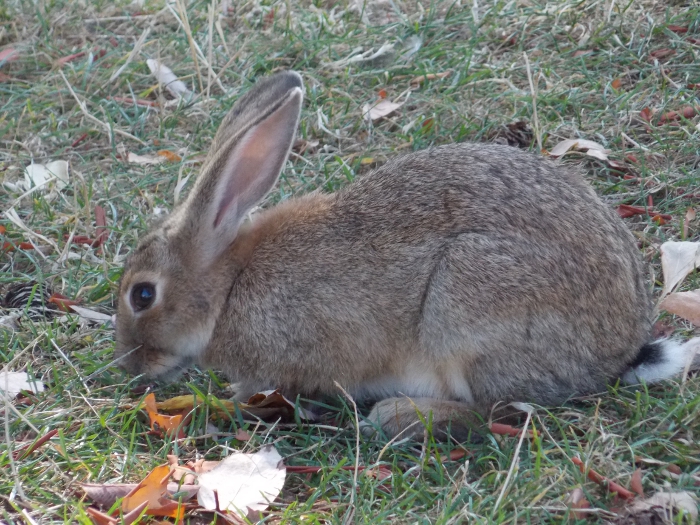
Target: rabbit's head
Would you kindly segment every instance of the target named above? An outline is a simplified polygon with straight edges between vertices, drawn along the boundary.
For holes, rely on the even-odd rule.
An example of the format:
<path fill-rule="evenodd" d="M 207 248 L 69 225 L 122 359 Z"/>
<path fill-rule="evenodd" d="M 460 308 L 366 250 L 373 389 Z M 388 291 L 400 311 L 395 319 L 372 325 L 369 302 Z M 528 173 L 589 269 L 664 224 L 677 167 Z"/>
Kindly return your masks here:
<path fill-rule="evenodd" d="M 118 300 L 115 356 L 128 372 L 153 377 L 172 377 L 196 361 L 208 345 L 227 295 L 242 264 L 230 249 L 239 236 L 242 221 L 248 213 L 273 187 L 289 154 L 298 123 L 302 99 L 302 80 L 295 72 L 283 72 L 262 80 L 236 102 L 220 126 L 198 179 L 186 200 L 165 220 L 143 238 L 127 261 L 120 285 Z"/>

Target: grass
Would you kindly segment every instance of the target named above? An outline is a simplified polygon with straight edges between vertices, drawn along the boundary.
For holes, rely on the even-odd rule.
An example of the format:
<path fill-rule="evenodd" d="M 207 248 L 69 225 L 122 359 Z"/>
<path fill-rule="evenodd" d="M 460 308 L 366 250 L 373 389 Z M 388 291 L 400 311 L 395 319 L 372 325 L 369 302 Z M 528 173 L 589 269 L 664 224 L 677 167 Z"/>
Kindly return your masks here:
<path fill-rule="evenodd" d="M 598 141 L 630 169 L 622 173 L 592 158 L 573 153 L 563 161 L 579 166 L 609 204 L 649 205 L 673 218 L 661 224 L 644 215 L 627 219 L 654 274 L 653 291 L 660 292 L 659 245 L 668 239 L 698 240 L 700 221 L 686 219 L 686 210 L 700 203 L 698 116 L 657 126 L 661 114 L 700 102 L 700 7 L 692 2 L 617 1 L 443 2 L 309 2 L 304 0 L 232 2 L 230 11 L 208 23 L 209 3 L 198 1 L 175 4 L 48 0 L 40 2 L 9 0 L 0 5 L 0 48 L 17 48 L 18 59 L 0 65 L 0 171 L 0 210 L 14 209 L 30 230 L 56 242 L 59 251 L 22 250 L 0 253 L 0 293 L 17 283 L 38 281 L 94 310 L 112 314 L 123 259 L 152 219 L 172 207 L 177 180 L 195 174 L 218 124 L 235 99 L 259 77 L 287 67 L 303 74 L 307 91 L 299 136 L 307 145 L 292 156 L 279 185 L 264 205 L 320 188 L 331 192 L 396 154 L 449 142 L 507 140 L 507 124 L 528 121 L 523 147 L 550 149 L 562 139 L 579 137 Z M 587 522 L 620 521 L 620 503 L 583 476 L 569 459 L 578 456 L 601 473 L 626 486 L 639 465 L 647 495 L 662 490 L 700 492 L 691 475 L 700 475 L 700 382 L 697 377 L 647 388 L 617 388 L 552 409 L 538 408 L 533 420 L 539 434 L 517 449 L 518 439 L 489 436 L 458 461 L 440 460 L 460 444 L 436 442 L 428 432 L 423 442 L 361 439 L 360 465 L 384 464 L 394 475 L 388 483 L 361 474 L 354 488 L 353 472 L 338 468 L 356 462 L 354 415 L 341 398 L 326 424 L 348 428 L 340 432 L 313 425 L 243 425 L 253 435 L 249 448 L 272 442 L 289 464 L 327 466 L 320 475 L 289 475 L 282 495 L 266 516 L 267 523 L 363 523 L 559 522 L 574 518 L 564 501 L 579 486 L 594 509 Z M 89 523 L 79 482 L 136 482 L 169 454 L 216 459 L 245 445 L 232 437 L 241 422 L 213 422 L 221 434 L 212 437 L 206 410 L 196 411 L 186 432 L 194 438 L 176 443 L 150 436 L 143 416 L 134 407 L 142 395 L 131 378 L 112 366 L 113 332 L 72 315 L 31 319 L 24 314 L 15 329 L 0 329 L 0 359 L 14 371 L 25 370 L 48 385 L 46 391 L 22 403 L 14 402 L 0 444 L 0 517 L 5 523 Z M 12 188 L 30 162 L 45 163 L 59 158 L 71 162 L 71 184 L 63 191 L 35 192 L 20 200 Z M 158 88 L 144 61 L 158 57 L 199 95 L 192 104 L 164 105 L 170 96 Z M 176 385 L 155 387 L 159 399 L 198 390 L 226 397 L 225 380 L 214 372 L 192 372 Z M 109 235 L 101 250 L 65 245 L 64 234 L 95 236 L 95 205 L 106 209 Z M 407 101 L 395 115 L 372 126 L 362 118 L 362 107 L 380 96 Z M 183 159 L 145 167 L 125 162 L 124 150 L 145 156 L 167 149 Z M 25 458 L 11 463 L 11 450 L 56 428 L 58 436 Z M 46 243 L 24 232 L 3 213 L 0 220 L 11 239 Z M 374 51 L 392 43 L 392 51 L 362 62 L 340 62 L 360 52 Z M 203 58 L 194 51 L 178 19 L 187 25 L 220 83 L 213 81 Z M 692 335 L 691 327 L 667 316 L 661 320 L 683 337 Z M 416 76 L 451 71 L 449 76 L 412 87 L 409 81 Z M 158 107 L 135 105 L 124 98 L 157 101 Z M 146 32 L 139 52 L 126 64 L 137 40 Z M 210 516 L 193 514 L 189 523 L 209 523 Z M 642 117 L 648 109 L 657 112 L 650 127 Z M 86 54 L 61 65 L 59 59 L 82 51 Z M 669 462 L 681 468 L 680 478 L 669 475 Z M 687 281 L 692 289 L 700 285 L 698 273 Z"/>

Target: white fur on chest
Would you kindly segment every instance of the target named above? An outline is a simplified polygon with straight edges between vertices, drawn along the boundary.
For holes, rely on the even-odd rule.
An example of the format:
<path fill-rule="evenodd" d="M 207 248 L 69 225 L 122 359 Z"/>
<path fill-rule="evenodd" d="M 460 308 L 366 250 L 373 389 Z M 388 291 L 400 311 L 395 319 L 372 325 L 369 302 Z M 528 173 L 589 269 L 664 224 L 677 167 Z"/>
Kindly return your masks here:
<path fill-rule="evenodd" d="M 473 402 L 473 395 L 460 366 L 451 366 L 447 364 L 436 365 L 431 363 L 412 361 L 406 363 L 399 373 L 385 375 L 360 384 L 351 389 L 353 396 L 358 400 L 376 400 L 402 396 L 441 399 L 458 400 L 466 402 Z"/>

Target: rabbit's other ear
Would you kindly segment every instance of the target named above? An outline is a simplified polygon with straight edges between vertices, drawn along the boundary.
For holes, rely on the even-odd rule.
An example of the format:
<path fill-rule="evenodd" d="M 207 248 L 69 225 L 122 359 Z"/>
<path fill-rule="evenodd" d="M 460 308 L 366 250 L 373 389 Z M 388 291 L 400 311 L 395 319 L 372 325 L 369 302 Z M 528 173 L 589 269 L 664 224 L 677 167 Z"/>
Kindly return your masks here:
<path fill-rule="evenodd" d="M 182 213 L 189 240 L 194 240 L 201 251 L 205 264 L 211 262 L 229 247 L 235 238 L 239 227 L 246 214 L 273 188 L 292 147 L 300 114 L 302 99 L 301 78 L 295 73 L 288 72 L 296 82 L 276 83 L 269 87 L 265 81 L 261 82 L 262 86 L 254 86 L 251 93 L 240 99 L 221 125 L 202 173 L 185 205 Z M 252 116 L 249 108 L 238 108 L 247 102 L 258 106 L 258 113 Z"/>

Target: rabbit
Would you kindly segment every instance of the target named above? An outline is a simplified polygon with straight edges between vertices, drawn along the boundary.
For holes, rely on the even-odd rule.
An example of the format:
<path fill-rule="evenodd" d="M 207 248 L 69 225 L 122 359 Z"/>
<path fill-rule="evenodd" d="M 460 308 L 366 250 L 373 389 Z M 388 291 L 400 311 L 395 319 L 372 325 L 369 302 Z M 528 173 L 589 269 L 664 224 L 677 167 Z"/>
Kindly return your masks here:
<path fill-rule="evenodd" d="M 264 389 L 279 388 L 286 395 L 312 398 L 339 394 L 339 384 L 357 401 L 375 402 L 363 428 L 393 436 L 424 432 L 420 422 L 430 415 L 434 430 L 462 437 L 479 431 L 494 405 L 520 401 L 549 406 L 561 404 L 572 396 L 602 391 L 610 381 L 654 381 L 673 376 L 685 367 L 687 348 L 673 340 L 651 341 L 652 306 L 635 240 L 617 214 L 603 204 L 581 176 L 562 164 L 504 145 L 462 143 L 440 146 L 397 157 L 333 194 L 316 192 L 288 200 L 245 219 L 275 185 L 293 144 L 304 96 L 301 75 L 287 70 L 259 81 L 236 102 L 217 132 L 200 175 L 185 201 L 143 238 L 126 262 L 118 293 L 115 356 L 129 373 L 170 380 L 193 364 L 220 369 L 241 387 L 239 399 Z"/>

